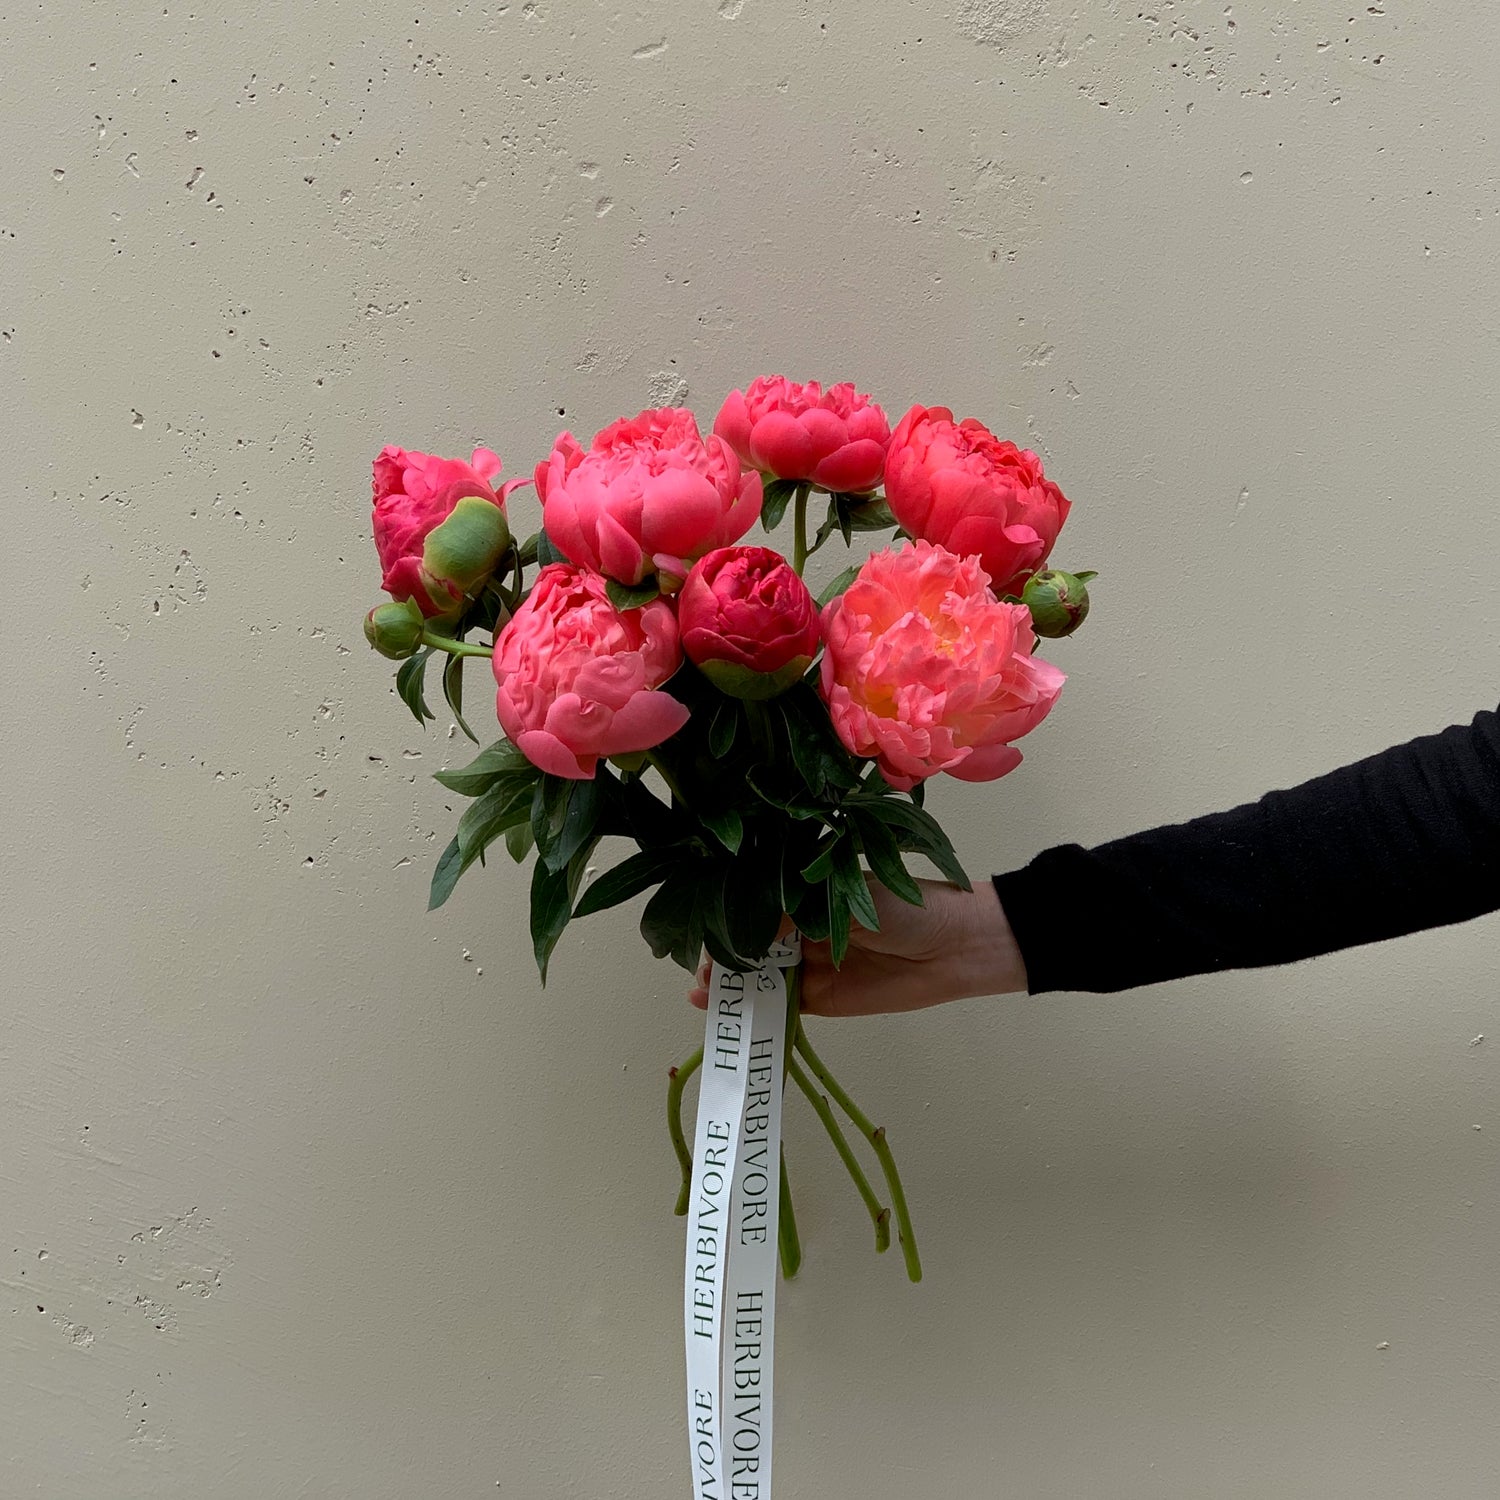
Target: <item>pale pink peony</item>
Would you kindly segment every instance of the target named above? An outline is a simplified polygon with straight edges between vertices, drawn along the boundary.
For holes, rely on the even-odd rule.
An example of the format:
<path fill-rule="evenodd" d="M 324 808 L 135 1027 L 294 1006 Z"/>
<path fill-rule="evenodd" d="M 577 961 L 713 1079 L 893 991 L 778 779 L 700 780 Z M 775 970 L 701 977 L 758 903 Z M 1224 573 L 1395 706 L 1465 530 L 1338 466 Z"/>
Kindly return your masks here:
<path fill-rule="evenodd" d="M 884 410 L 846 381 L 823 390 L 819 382 L 797 383 L 779 375 L 758 377 L 743 391 L 731 391 L 714 423 L 714 432 L 727 441 L 745 463 L 784 480 L 808 481 L 826 490 L 861 493 L 875 490 L 881 481 L 890 429 Z"/>
<path fill-rule="evenodd" d="M 497 716 L 507 736 L 540 770 L 571 779 L 591 779 L 600 757 L 647 750 L 665 741 L 687 722 L 688 708 L 657 688 L 677 670 L 682 659 L 677 626 L 670 604 L 659 599 L 622 614 L 609 602 L 603 576 L 562 564 L 552 564 L 540 570 L 530 594 L 498 636 L 492 661 L 497 682 Z"/>
<path fill-rule="evenodd" d="M 676 589 L 697 557 L 742 538 L 760 516 L 761 478 L 755 472 L 745 472 L 730 446 L 717 436 L 703 437 L 690 410 L 662 408 L 620 420 L 600 431 L 585 451 L 568 431 L 559 435 L 549 458 L 536 467 L 535 478 L 548 537 L 568 559 L 632 586 L 657 573 L 664 590 Z"/>
<path fill-rule="evenodd" d="M 1052 708 L 1065 679 L 1054 666 L 1031 655 L 1030 613 L 1023 605 L 998 602 L 978 562 L 921 541 L 872 556 L 845 593 L 825 607 L 822 618 L 825 647 L 820 687 L 841 742 L 855 755 L 873 758 L 891 786 L 905 791 L 940 770 L 969 781 L 993 780 L 1015 768 L 1023 757 L 1011 743 L 1037 726 Z"/>
<path fill-rule="evenodd" d="M 998 594 L 1019 593 L 1027 577 L 1044 565 L 1071 507 L 1060 488 L 1045 477 L 1039 456 L 996 437 L 974 418 L 955 423 L 949 408 L 916 406 L 899 423 L 887 449 L 884 478 L 886 502 L 902 529 L 915 538 L 929 541 L 961 556 L 978 555 Z"/>
<path fill-rule="evenodd" d="M 513 490 L 529 481 L 517 479 L 496 487 L 502 461 L 490 449 L 476 448 L 469 463 L 386 445 L 373 463 L 373 533 L 382 571 L 382 587 L 398 601 L 413 600 L 427 618 L 453 613 L 462 606 L 464 596 L 483 584 L 510 545 L 510 533 L 504 518 L 505 500 Z M 472 498 L 486 502 L 500 513 L 459 504 Z M 434 537 L 458 510 L 454 523 Z"/>

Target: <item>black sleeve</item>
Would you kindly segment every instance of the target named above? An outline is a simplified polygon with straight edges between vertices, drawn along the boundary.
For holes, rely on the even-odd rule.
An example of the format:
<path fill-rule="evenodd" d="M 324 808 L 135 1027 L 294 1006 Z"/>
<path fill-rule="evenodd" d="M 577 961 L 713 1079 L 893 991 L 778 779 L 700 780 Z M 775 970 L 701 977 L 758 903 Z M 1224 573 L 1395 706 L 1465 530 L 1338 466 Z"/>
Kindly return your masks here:
<path fill-rule="evenodd" d="M 1471 723 L 1418 739 L 1236 809 L 1129 836 L 1088 851 L 1073 844 L 1044 851 L 1022 869 L 995 878 L 995 885 L 1025 961 L 1031 994 L 1058 991 L 1112 992 L 1192 974 L 1284 963 L 1467 919 L 1500 908 L 1500 712 L 1482 712 Z"/>

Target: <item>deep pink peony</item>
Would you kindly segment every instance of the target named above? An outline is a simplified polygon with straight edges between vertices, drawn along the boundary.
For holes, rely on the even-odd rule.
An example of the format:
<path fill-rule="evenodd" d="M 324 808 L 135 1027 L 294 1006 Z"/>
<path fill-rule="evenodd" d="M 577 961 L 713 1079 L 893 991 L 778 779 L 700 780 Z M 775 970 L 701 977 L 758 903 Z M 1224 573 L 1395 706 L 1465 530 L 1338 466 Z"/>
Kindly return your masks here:
<path fill-rule="evenodd" d="M 998 594 L 1019 593 L 1027 577 L 1045 563 L 1071 506 L 1057 485 L 1046 478 L 1038 455 L 998 438 L 974 418 L 955 423 L 949 408 L 917 406 L 908 411 L 892 436 L 885 463 L 885 495 L 889 508 L 905 532 L 962 556 L 978 555 Z"/>
<path fill-rule="evenodd" d="M 771 549 L 758 546 L 734 546 L 710 552 L 693 566 L 676 601 L 684 654 L 725 691 L 740 697 L 771 697 L 805 674 L 821 644 L 818 610 L 810 591 L 785 558 Z"/>
<path fill-rule="evenodd" d="M 920 541 L 871 556 L 847 591 L 824 608 L 821 689 L 839 738 L 853 754 L 874 758 L 888 783 L 903 791 L 940 770 L 969 781 L 993 780 L 1015 768 L 1022 756 L 1011 743 L 1036 727 L 1049 712 L 1065 680 L 1054 666 L 1031 655 L 1030 615 L 1024 605 L 1000 603 L 988 587 L 988 576 L 975 560 Z"/>
<path fill-rule="evenodd" d="M 539 571 L 532 592 L 497 638 L 493 661 L 497 685 L 497 716 L 506 734 L 532 763 L 551 774 L 572 779 L 591 779 L 600 757 L 647 750 L 665 741 L 688 721 L 688 708 L 657 688 L 682 664 L 678 628 L 669 603 L 658 599 L 637 610 L 621 613 L 608 600 L 604 579 L 598 574 L 555 563 Z"/>
<path fill-rule="evenodd" d="M 695 559 L 744 535 L 760 516 L 761 484 L 759 474 L 744 471 L 730 446 L 716 436 L 703 437 L 691 412 L 681 408 L 662 408 L 617 421 L 597 434 L 587 451 L 567 431 L 558 436 L 551 457 L 536 467 L 535 482 L 544 507 L 544 526 L 550 539 L 570 560 L 627 584 L 638 584 L 654 572 L 668 592 L 678 586 Z"/>
<path fill-rule="evenodd" d="M 373 463 L 373 534 L 383 572 L 382 587 L 398 601 L 414 601 L 427 618 L 458 611 L 465 596 L 485 582 L 511 544 L 504 512 L 505 498 L 528 480 L 516 479 L 495 488 L 503 464 L 491 450 L 476 447 L 469 463 L 387 445 Z"/>
<path fill-rule="evenodd" d="M 727 441 L 745 463 L 782 479 L 808 481 L 826 490 L 863 493 L 876 489 L 881 481 L 890 429 L 884 410 L 846 381 L 823 390 L 819 382 L 796 383 L 780 375 L 757 377 L 745 391 L 731 391 L 714 423 L 714 432 Z"/>

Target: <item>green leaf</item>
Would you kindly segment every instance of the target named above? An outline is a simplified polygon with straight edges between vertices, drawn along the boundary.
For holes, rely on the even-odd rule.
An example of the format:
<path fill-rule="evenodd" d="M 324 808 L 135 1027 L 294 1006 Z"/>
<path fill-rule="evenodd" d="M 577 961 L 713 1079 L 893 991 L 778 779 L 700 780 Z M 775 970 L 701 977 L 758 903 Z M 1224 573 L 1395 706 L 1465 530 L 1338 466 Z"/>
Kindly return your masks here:
<path fill-rule="evenodd" d="M 494 839 L 517 824 L 526 822 L 533 797 L 528 784 L 508 781 L 493 786 L 470 803 L 459 821 L 457 840 L 463 859 L 464 868 L 477 859 Z"/>
<path fill-rule="evenodd" d="M 883 499 L 866 496 L 839 494 L 835 498 L 846 512 L 851 530 L 863 532 L 890 529 L 896 527 L 896 519 Z"/>
<path fill-rule="evenodd" d="M 574 782 L 566 806 L 566 811 L 555 841 L 541 851 L 541 859 L 553 870 L 560 870 L 595 833 L 604 811 L 605 800 L 600 782 L 597 777 L 591 780 Z"/>
<path fill-rule="evenodd" d="M 464 658 L 458 655 L 450 655 L 444 668 L 442 681 L 445 698 L 457 724 L 467 737 L 475 743 L 479 743 L 478 739 L 464 718 L 462 711 L 462 669 Z"/>
<path fill-rule="evenodd" d="M 798 487 L 798 480 L 772 479 L 764 482 L 761 512 L 761 522 L 765 531 L 769 532 L 775 529 L 784 516 L 786 510 Z"/>
<path fill-rule="evenodd" d="M 690 972 L 696 972 L 703 936 L 703 920 L 700 898 L 706 872 L 702 861 L 679 862 L 648 902 L 641 918 L 640 930 L 657 958 L 669 957 Z"/>
<path fill-rule="evenodd" d="M 456 835 L 441 855 L 434 873 L 429 899 L 429 910 L 436 909 L 447 900 L 461 875 L 476 861 L 482 861 L 486 848 L 498 837 L 526 824 L 533 796 L 530 783 L 511 781 L 496 784 L 477 797 L 463 813 Z"/>
<path fill-rule="evenodd" d="M 504 836 L 509 854 L 517 864 L 523 863 L 534 847 L 534 838 L 528 821 L 522 821 L 507 829 Z"/>
<path fill-rule="evenodd" d="M 801 898 L 796 905 L 795 918 L 799 929 L 805 937 L 812 941 L 824 941 L 830 938 L 830 889 L 828 883 L 823 882 L 816 885 L 805 887 Z"/>
<path fill-rule="evenodd" d="M 905 868 L 898 843 L 889 828 L 878 818 L 856 808 L 850 808 L 849 817 L 872 871 L 883 886 L 904 901 L 917 906 L 925 905 L 921 888 Z"/>
<path fill-rule="evenodd" d="M 830 537 L 839 524 L 837 507 L 830 502 L 829 509 L 808 550 L 808 557 L 817 552 Z"/>
<path fill-rule="evenodd" d="M 446 847 L 440 857 L 432 877 L 428 907 L 429 912 L 441 907 L 449 897 L 465 867 L 456 835 Z"/>
<path fill-rule="evenodd" d="M 530 566 L 538 561 L 538 550 L 542 533 L 538 532 L 532 535 L 519 544 L 517 551 L 518 563 L 522 566 Z"/>
<path fill-rule="evenodd" d="M 739 850 L 743 835 L 743 823 L 740 813 L 732 808 L 700 811 L 699 816 L 702 823 L 707 827 L 731 855 Z"/>
<path fill-rule="evenodd" d="M 832 892 L 846 903 L 851 914 L 866 929 L 873 932 L 879 930 L 879 916 L 851 839 L 845 838 L 839 841 L 834 850 L 832 881 Z"/>
<path fill-rule="evenodd" d="M 464 796 L 476 796 L 504 777 L 523 777 L 527 779 L 541 774 L 509 739 L 502 739 L 481 752 L 473 761 L 461 768 L 436 772 L 434 778 L 442 785 Z"/>
<path fill-rule="evenodd" d="M 832 731 L 826 710 L 805 685 L 800 685 L 779 699 L 777 705 L 784 718 L 792 761 L 813 796 L 822 796 L 830 785 L 845 790 L 854 789 L 859 783 L 847 752 Z"/>
<path fill-rule="evenodd" d="M 831 883 L 828 888 L 829 920 L 828 940 L 830 945 L 830 955 L 835 968 L 840 967 L 848 949 L 850 934 L 850 911 L 848 903 L 839 887 Z"/>
<path fill-rule="evenodd" d="M 586 866 L 597 840 L 592 838 L 579 848 L 565 866 L 553 871 L 540 859 L 534 867 L 531 888 L 530 928 L 535 956 L 541 981 L 545 988 L 549 960 L 571 917 Z"/>
<path fill-rule="evenodd" d="M 573 780 L 544 773 L 535 785 L 531 815 L 531 825 L 539 853 L 544 857 L 560 835 L 573 790 L 579 783 Z"/>
<path fill-rule="evenodd" d="M 435 716 L 427 706 L 423 690 L 423 680 L 427 662 L 434 650 L 430 646 L 404 662 L 396 675 L 396 684 L 399 695 L 409 708 L 419 723 L 424 725 Z"/>
<path fill-rule="evenodd" d="M 582 917 L 616 906 L 663 880 L 684 859 L 681 846 L 638 851 L 604 874 L 587 887 L 573 913 L 574 917 Z"/>
<path fill-rule="evenodd" d="M 616 610 L 623 613 L 638 609 L 660 597 L 660 587 L 655 575 L 639 584 L 633 585 L 623 584 L 612 578 L 606 579 L 606 592 L 610 602 Z"/>
<path fill-rule="evenodd" d="M 698 906 L 703 922 L 703 942 L 712 958 L 720 964 L 733 969 L 744 970 L 753 967 L 756 961 L 755 957 L 739 951 L 730 935 L 726 899 L 726 870 L 722 867 L 716 867 L 709 871 L 700 888 Z"/>
<path fill-rule="evenodd" d="M 829 879 L 834 869 L 837 852 L 845 841 L 843 833 L 838 833 L 828 838 L 820 844 L 814 859 L 801 870 L 801 877 L 807 884 L 812 885 Z"/>
<path fill-rule="evenodd" d="M 565 563 L 569 560 L 555 545 L 543 529 L 536 536 L 536 561 L 539 566 L 545 566 L 555 563 Z"/>
<path fill-rule="evenodd" d="M 860 570 L 860 565 L 856 564 L 846 568 L 827 584 L 817 597 L 817 603 L 820 609 L 845 592 L 856 578 Z"/>
<path fill-rule="evenodd" d="M 708 739 L 710 754 L 716 759 L 723 759 L 733 746 L 740 718 L 739 704 L 733 699 L 726 698 L 718 707 L 711 723 Z"/>
<path fill-rule="evenodd" d="M 891 828 L 900 848 L 916 851 L 924 855 L 953 883 L 966 890 L 973 888 L 958 859 L 950 840 L 932 815 L 923 809 L 894 797 L 868 797 L 862 794 L 845 804 L 849 810 L 865 811 L 879 818 Z"/>
<path fill-rule="evenodd" d="M 725 878 L 726 931 L 731 948 L 758 963 L 776 939 L 784 909 L 781 897 L 780 875 L 781 851 L 779 838 L 746 843 L 728 868 Z"/>

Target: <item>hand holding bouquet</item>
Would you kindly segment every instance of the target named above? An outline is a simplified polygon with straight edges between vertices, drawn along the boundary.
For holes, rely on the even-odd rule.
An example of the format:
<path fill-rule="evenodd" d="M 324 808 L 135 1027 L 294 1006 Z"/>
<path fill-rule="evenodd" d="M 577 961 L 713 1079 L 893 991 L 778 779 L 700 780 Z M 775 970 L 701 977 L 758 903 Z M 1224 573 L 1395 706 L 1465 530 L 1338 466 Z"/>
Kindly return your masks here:
<path fill-rule="evenodd" d="M 918 852 L 956 885 L 969 886 L 946 833 L 923 805 L 924 781 L 940 771 L 971 782 L 998 779 L 1021 763 L 1016 742 L 1042 722 L 1059 695 L 1064 674 L 1034 654 L 1040 638 L 1068 635 L 1087 614 L 1089 578 L 1045 568 L 1070 506 L 1037 457 L 940 407 L 914 406 L 892 430 L 882 409 L 850 384 L 797 383 L 776 375 L 729 394 L 707 436 L 687 409 L 650 410 L 605 426 L 586 447 L 565 431 L 534 472 L 543 528 L 523 541 L 511 535 L 506 499 L 525 479 L 500 482 L 501 460 L 481 447 L 467 463 L 386 447 L 374 464 L 374 531 L 390 601 L 369 612 L 365 631 L 375 649 L 401 662 L 396 687 L 419 721 L 430 719 L 423 678 L 437 659 L 449 708 L 467 734 L 462 663 L 470 655 L 491 661 L 501 738 L 439 782 L 471 800 L 433 874 L 430 906 L 442 905 L 463 873 L 501 840 L 517 863 L 532 862 L 530 936 L 541 977 L 568 922 L 652 891 L 639 926 L 653 952 L 695 972 L 703 949 L 727 972 L 761 967 L 787 924 L 843 959 L 852 923 L 879 928 L 870 880 L 914 905 L 924 899 L 904 860 Z M 921 1276 L 915 1239 L 889 1145 L 813 1051 L 797 1013 L 795 969 L 789 982 L 787 1071 L 825 1125 L 871 1216 L 879 1250 L 889 1245 L 892 1210 L 910 1277 Z M 839 575 L 816 601 L 802 578 L 808 558 L 838 535 L 848 545 L 855 532 L 895 532 L 893 542 Z M 669 1124 L 684 1174 L 678 1210 L 686 1213 L 691 1160 L 679 1115 L 684 1083 L 702 1063 L 701 1051 L 670 1072 Z M 874 1189 L 850 1146 L 834 1106 L 875 1149 L 890 1205 Z M 780 1249 L 784 1274 L 793 1274 L 800 1254 L 782 1165 Z M 631 853 L 586 884 L 600 841 L 624 839 Z M 757 521 L 771 533 L 790 518 L 790 555 L 745 540 Z"/>

